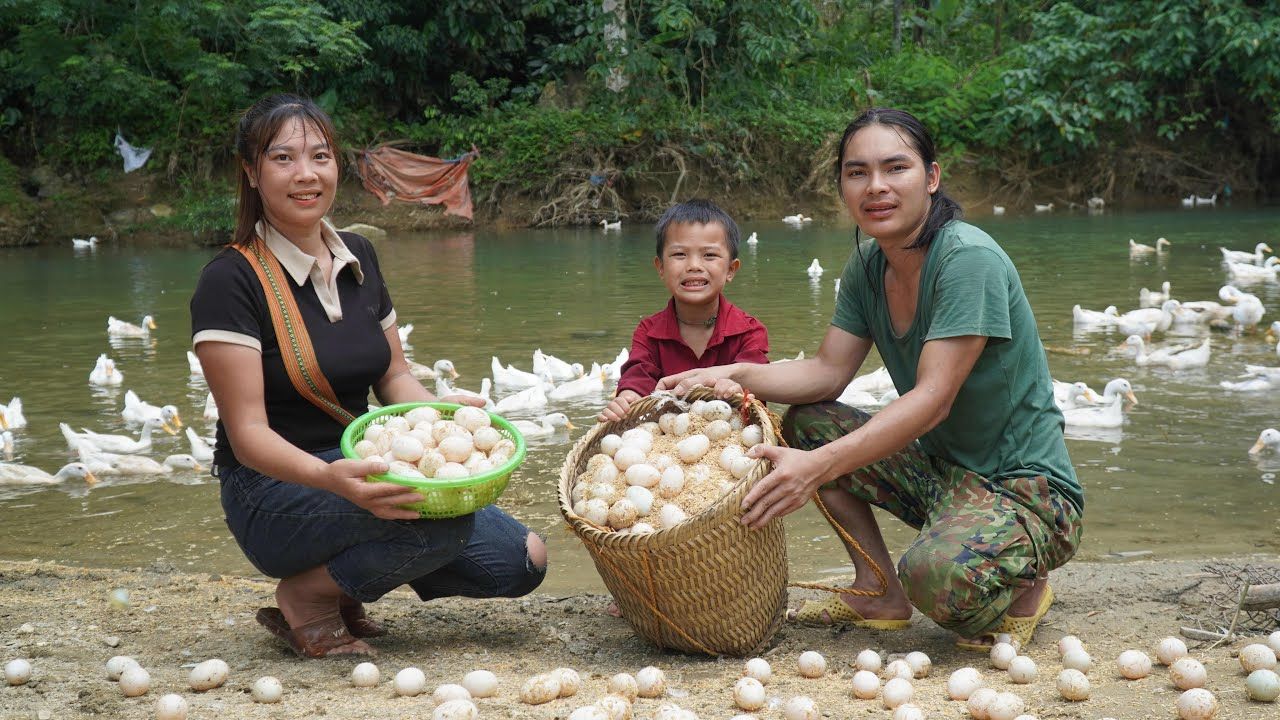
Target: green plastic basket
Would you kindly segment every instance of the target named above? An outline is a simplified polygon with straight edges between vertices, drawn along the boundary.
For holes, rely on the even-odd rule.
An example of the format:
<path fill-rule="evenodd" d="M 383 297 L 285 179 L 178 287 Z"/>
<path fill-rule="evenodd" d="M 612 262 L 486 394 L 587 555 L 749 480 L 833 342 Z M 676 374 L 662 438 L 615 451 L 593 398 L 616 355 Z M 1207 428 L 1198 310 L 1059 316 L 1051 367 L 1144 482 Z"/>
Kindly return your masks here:
<path fill-rule="evenodd" d="M 507 487 L 510 476 L 523 461 L 526 454 L 526 442 L 522 435 L 510 422 L 490 412 L 491 425 L 504 437 L 515 443 L 516 449 L 511 458 L 500 467 L 478 475 L 455 479 L 420 479 L 404 477 L 390 473 L 369 476 L 369 480 L 395 483 L 418 491 L 425 498 L 421 502 L 403 506 L 407 509 L 417 510 L 423 518 L 446 518 L 466 515 L 494 502 Z M 414 402 L 390 405 L 364 414 L 348 425 L 341 438 L 340 448 L 345 458 L 360 459 L 353 449 L 371 424 L 386 422 L 390 417 L 402 415 L 415 408 L 428 406 L 440 411 L 442 419 L 451 419 L 460 405 L 450 403 L 428 402 Z"/>

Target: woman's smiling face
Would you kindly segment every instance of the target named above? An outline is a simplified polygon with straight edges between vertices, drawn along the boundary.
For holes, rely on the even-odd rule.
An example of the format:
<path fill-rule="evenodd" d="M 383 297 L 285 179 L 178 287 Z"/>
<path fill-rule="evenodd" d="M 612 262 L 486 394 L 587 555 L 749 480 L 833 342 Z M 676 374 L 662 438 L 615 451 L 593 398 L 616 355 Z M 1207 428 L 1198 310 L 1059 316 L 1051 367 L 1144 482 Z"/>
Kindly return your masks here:
<path fill-rule="evenodd" d="M 895 127 L 879 124 L 872 124 L 858 130 L 848 141 L 842 151 L 840 189 L 845 203 L 861 230 L 880 241 L 903 245 L 913 240 L 922 226 L 931 204 L 931 195 L 940 185 L 940 169 L 937 163 L 925 164 L 920 154 Z"/>
<path fill-rule="evenodd" d="M 246 168 L 256 185 L 262 200 L 267 221 L 280 230 L 306 230 L 317 226 L 332 206 L 338 178 L 338 165 L 324 133 L 314 124 L 293 118 L 284 125 L 262 154 L 256 169 Z"/>

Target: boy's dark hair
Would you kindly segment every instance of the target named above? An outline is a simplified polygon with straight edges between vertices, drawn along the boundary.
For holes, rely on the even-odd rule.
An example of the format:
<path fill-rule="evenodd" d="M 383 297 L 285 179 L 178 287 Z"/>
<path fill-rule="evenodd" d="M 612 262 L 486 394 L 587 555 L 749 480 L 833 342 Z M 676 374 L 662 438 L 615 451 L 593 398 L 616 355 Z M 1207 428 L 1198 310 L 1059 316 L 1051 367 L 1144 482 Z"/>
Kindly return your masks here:
<path fill-rule="evenodd" d="M 656 256 L 661 257 L 664 249 L 667 229 L 670 225 L 687 223 L 696 224 L 706 224 L 719 223 L 724 229 L 731 260 L 738 258 L 740 235 L 738 226 L 731 216 L 713 202 L 707 199 L 694 198 L 674 205 L 667 209 L 656 224 Z"/>

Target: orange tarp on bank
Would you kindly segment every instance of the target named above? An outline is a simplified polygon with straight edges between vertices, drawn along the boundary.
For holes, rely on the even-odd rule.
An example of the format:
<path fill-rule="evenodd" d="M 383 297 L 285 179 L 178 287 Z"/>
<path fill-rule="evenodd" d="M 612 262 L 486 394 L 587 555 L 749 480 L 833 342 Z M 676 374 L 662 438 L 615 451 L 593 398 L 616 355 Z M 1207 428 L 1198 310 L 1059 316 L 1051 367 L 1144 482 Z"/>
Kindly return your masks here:
<path fill-rule="evenodd" d="M 364 187 L 379 198 L 384 207 L 393 199 L 430 205 L 441 204 L 445 205 L 445 213 L 472 219 L 473 209 L 467 172 L 470 164 L 479 154 L 476 148 L 453 161 L 415 154 L 384 145 L 361 153 L 357 165 Z"/>

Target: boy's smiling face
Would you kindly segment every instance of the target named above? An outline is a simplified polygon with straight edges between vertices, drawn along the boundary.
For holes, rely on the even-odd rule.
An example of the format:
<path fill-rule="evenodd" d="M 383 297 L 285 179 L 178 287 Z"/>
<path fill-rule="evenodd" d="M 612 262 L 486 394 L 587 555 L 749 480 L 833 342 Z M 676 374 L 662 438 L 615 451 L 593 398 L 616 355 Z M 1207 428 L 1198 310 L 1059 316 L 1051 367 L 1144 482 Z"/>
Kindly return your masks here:
<path fill-rule="evenodd" d="M 678 304 L 692 307 L 705 306 L 715 302 L 728 281 L 732 279 L 741 264 L 739 259 L 732 258 L 724 227 L 719 222 L 707 224 L 695 223 L 673 223 L 667 229 L 662 256 L 655 258 L 654 263 L 659 275 Z"/>

